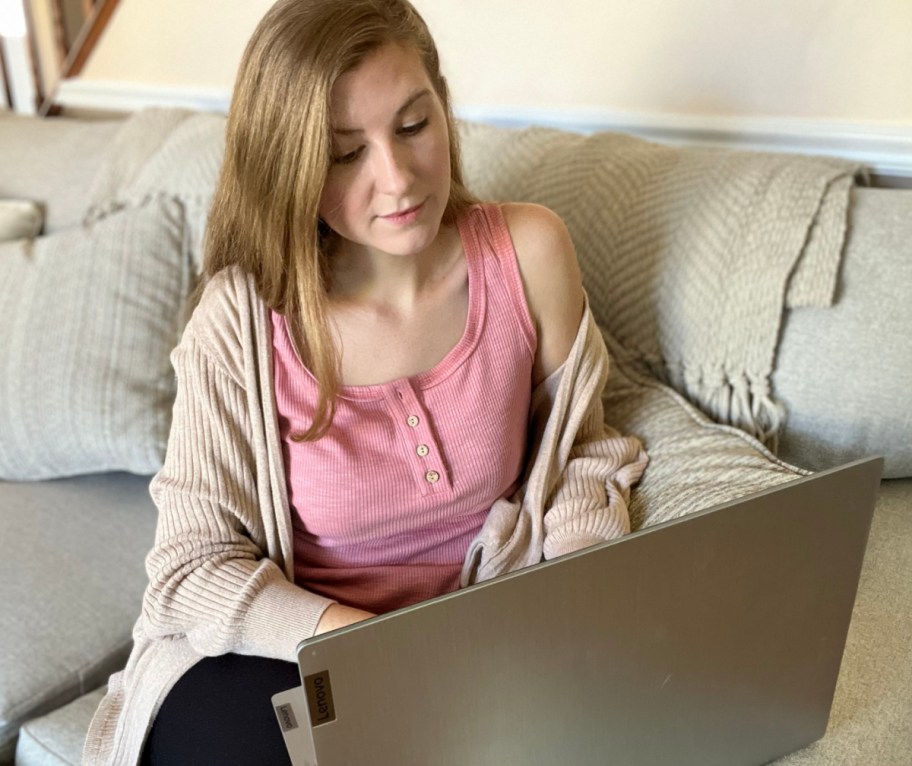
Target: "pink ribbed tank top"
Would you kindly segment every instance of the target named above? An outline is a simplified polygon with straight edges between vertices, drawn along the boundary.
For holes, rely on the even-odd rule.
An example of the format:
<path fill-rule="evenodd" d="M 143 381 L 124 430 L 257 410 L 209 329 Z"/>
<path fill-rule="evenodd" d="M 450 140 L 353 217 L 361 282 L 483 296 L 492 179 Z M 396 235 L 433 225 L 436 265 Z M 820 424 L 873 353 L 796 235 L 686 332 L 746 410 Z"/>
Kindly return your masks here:
<path fill-rule="evenodd" d="M 495 500 L 513 493 L 523 467 L 536 337 L 526 302 L 512 242 L 500 207 L 480 204 L 466 211 L 457 222 L 468 266 L 468 311 L 464 335 L 439 364 L 421 374 L 376 385 L 343 386 L 329 433 L 315 442 L 295 443 L 288 434 L 305 430 L 312 419 L 317 399 L 316 381 L 297 356 L 283 315 L 272 313 L 276 401 L 294 529 L 294 568 L 296 584 L 345 604 L 380 614 L 455 590 L 468 545 L 479 530 Z"/>

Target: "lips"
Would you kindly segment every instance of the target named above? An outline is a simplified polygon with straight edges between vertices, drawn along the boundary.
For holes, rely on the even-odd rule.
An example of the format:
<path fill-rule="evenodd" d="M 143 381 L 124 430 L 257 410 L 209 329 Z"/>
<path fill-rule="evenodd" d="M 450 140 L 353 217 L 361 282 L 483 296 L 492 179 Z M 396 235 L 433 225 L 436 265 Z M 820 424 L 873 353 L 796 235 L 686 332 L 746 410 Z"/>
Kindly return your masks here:
<path fill-rule="evenodd" d="M 410 223 L 418 217 L 423 209 L 425 201 L 416 205 L 388 215 L 380 216 L 385 221 L 395 224 L 403 224 Z"/>

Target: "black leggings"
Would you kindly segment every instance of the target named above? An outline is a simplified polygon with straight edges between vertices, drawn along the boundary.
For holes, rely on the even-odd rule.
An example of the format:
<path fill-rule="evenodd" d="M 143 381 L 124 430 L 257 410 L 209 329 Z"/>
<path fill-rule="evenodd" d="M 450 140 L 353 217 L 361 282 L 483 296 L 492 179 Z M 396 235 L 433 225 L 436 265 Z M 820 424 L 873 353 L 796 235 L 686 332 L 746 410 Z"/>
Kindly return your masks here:
<path fill-rule="evenodd" d="M 271 695 L 301 685 L 297 664 L 266 658 L 229 654 L 223 656 L 204 658 L 183 675 L 167 696 L 154 722 L 145 744 L 141 762 L 145 766 L 290 766 L 290 761 L 271 702 Z"/>

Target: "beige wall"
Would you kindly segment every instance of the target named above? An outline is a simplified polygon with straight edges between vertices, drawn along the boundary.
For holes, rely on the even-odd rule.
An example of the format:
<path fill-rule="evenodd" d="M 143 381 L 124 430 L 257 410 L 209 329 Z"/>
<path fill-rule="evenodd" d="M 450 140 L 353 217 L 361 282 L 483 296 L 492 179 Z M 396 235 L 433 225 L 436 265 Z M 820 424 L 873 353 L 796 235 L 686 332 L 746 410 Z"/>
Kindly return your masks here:
<path fill-rule="evenodd" d="M 678 114 L 805 118 L 912 127 L 912 0 L 627 0 L 623 2 L 581 0 L 414 0 L 436 35 L 458 106 L 512 106 L 525 109 L 608 110 Z M 229 90 L 245 42 L 270 0 L 123 0 L 83 78 L 88 80 Z"/>
<path fill-rule="evenodd" d="M 272 3 L 267 0 L 121 0 L 93 56 L 83 70 L 83 79 L 156 85 L 230 89 L 245 44 L 257 23 Z"/>

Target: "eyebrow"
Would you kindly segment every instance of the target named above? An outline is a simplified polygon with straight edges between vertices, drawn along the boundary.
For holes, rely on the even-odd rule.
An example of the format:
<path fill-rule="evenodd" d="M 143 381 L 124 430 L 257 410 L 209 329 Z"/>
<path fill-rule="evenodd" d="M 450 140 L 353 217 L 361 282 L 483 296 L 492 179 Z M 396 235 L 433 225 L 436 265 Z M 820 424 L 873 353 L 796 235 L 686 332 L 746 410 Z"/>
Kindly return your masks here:
<path fill-rule="evenodd" d="M 396 112 L 396 116 L 398 117 L 416 102 L 423 97 L 431 93 L 430 89 L 426 88 L 412 94 Z M 344 136 L 362 133 L 362 129 L 355 128 L 351 129 L 347 128 L 339 128 L 333 127 L 333 133 Z"/>

